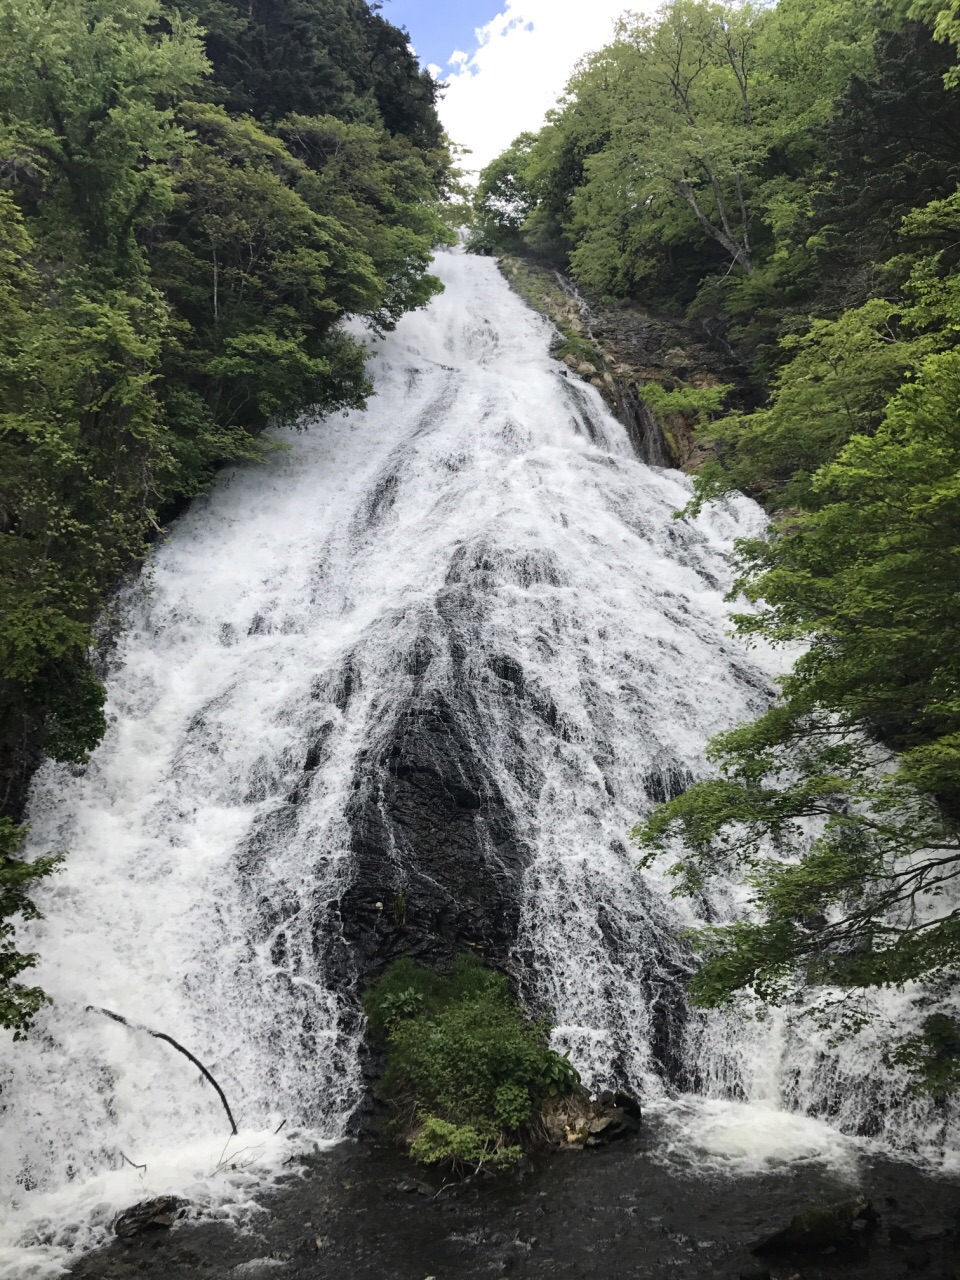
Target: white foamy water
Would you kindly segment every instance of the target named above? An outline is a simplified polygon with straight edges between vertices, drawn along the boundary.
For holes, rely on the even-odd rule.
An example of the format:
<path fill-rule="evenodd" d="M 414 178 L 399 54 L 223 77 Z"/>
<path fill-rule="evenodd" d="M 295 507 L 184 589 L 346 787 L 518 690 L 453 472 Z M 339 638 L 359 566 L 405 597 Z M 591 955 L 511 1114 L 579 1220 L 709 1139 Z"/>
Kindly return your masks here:
<path fill-rule="evenodd" d="M 371 370 L 379 393 L 368 410 L 316 424 L 265 466 L 232 470 L 179 521 L 124 604 L 124 628 L 109 677 L 109 733 L 85 770 L 45 766 L 31 801 L 32 850 L 68 849 L 66 869 L 41 891 L 47 918 L 29 937 L 43 958 L 35 977 L 55 998 L 29 1042 L 0 1049 L 1 1277 L 54 1274 L 71 1250 L 101 1240 L 117 1210 L 150 1194 L 172 1192 L 236 1217 L 295 1144 L 338 1140 L 359 1097 L 359 1026 L 336 906 L 351 877 L 350 801 L 371 751 L 383 743 L 412 696 L 411 653 L 430 655 L 416 678 L 470 712 L 472 748 L 500 789 L 520 847 L 528 851 L 515 960 L 526 996 L 556 1013 L 557 1037 L 592 1084 L 625 1083 L 673 1114 L 671 1140 L 745 1171 L 787 1158 L 845 1159 L 835 1129 L 778 1107 L 829 1114 L 836 1079 L 852 1080 L 862 1102 L 837 1118 L 855 1131 L 866 1111 L 859 1063 L 771 1021 L 761 1027 L 684 1017 L 680 983 L 689 964 L 679 930 L 690 917 L 658 875 L 637 876 L 628 831 L 648 805 L 703 770 L 706 739 L 767 706 L 773 664 L 730 639 L 725 603 L 732 539 L 762 527 L 759 509 L 741 499 L 687 524 L 671 520 L 690 490 L 685 477 L 641 465 L 595 391 L 565 378 L 548 354 L 549 328 L 514 297 L 489 261 L 444 253 L 437 264 L 448 291 L 377 347 Z M 228 1123 L 215 1093 L 171 1046 L 87 1010 L 99 1006 L 173 1036 L 206 1063 L 226 1091 L 242 1131 L 223 1159 Z M 905 1103 L 882 1132 L 888 1144 L 942 1152 L 948 1134 L 919 1104 Z M 697 1087 L 708 1101 L 670 1103 L 679 1090 Z M 490 665 L 520 673 L 509 691 Z"/>

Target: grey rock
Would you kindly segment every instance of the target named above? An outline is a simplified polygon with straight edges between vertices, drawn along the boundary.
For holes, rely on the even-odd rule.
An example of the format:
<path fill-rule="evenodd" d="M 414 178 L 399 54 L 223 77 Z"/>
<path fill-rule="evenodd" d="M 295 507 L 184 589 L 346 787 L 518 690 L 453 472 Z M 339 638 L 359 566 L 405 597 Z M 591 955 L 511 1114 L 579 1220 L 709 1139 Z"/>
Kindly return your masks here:
<path fill-rule="evenodd" d="M 178 1219 L 183 1217 L 189 1201 L 168 1195 L 141 1202 L 122 1212 L 114 1222 L 114 1232 L 120 1239 L 132 1239 L 144 1234 L 171 1228 Z"/>

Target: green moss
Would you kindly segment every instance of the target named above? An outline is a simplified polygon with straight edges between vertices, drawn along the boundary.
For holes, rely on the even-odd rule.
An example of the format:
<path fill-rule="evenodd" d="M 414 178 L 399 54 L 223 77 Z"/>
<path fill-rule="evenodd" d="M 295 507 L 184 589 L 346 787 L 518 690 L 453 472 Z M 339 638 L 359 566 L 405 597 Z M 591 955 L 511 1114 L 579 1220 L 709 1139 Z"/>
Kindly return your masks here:
<path fill-rule="evenodd" d="M 579 1077 L 569 1060 L 548 1048 L 549 1026 L 544 1019 L 529 1019 L 513 995 L 505 978 L 481 965 L 473 956 L 458 958 L 449 975 L 439 975 L 404 959 L 395 963 L 363 1000 L 372 1032 L 385 1043 L 387 1063 L 380 1087 L 393 1112 L 390 1125 L 408 1144 L 412 1157 L 426 1163 L 443 1163 L 462 1168 L 484 1165 L 501 1167 L 518 1159 L 524 1137 L 547 1096 L 578 1087 Z"/>

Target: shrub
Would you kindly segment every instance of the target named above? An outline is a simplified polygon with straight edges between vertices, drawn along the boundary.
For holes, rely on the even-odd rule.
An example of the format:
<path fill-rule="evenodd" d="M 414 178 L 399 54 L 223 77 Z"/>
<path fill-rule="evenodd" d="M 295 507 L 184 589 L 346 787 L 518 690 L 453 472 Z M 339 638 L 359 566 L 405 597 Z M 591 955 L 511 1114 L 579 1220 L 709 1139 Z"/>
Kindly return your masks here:
<path fill-rule="evenodd" d="M 506 979 L 470 957 L 462 957 L 444 977 L 404 960 L 396 962 L 364 999 L 371 1029 L 387 1041 L 387 1063 L 381 1085 L 394 1110 L 394 1126 L 408 1139 L 412 1156 L 426 1163 L 447 1162 L 459 1167 L 510 1164 L 520 1156 L 519 1136 L 531 1125 L 547 1095 L 577 1089 L 580 1077 L 569 1060 L 548 1048 L 549 1027 L 545 1019 L 529 1019 L 511 993 Z"/>
<path fill-rule="evenodd" d="M 488 1164 L 497 1167 L 506 1167 L 522 1158 L 521 1146 L 500 1146 L 500 1134 L 483 1138 L 474 1127 L 467 1125 L 457 1126 L 434 1116 L 426 1116 L 419 1134 L 410 1144 L 410 1152 L 414 1159 L 427 1164 L 451 1163 L 457 1166 L 481 1166 Z"/>

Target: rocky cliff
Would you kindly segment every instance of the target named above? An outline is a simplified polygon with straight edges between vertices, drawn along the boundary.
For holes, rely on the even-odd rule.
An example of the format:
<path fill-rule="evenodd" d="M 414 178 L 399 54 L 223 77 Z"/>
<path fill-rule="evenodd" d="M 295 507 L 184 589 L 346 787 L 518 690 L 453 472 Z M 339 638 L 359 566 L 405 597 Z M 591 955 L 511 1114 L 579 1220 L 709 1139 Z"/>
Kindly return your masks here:
<path fill-rule="evenodd" d="M 750 399 L 749 379 L 735 352 L 689 324 L 640 307 L 636 303 L 586 297 L 558 271 L 527 259 L 505 256 L 498 259 L 500 269 L 513 289 L 557 328 L 553 352 L 575 376 L 595 386 L 627 430 L 639 458 L 651 465 L 696 471 L 708 454 L 695 434 L 699 413 L 692 403 L 706 389 L 725 389 L 727 403 L 735 405 Z"/>

